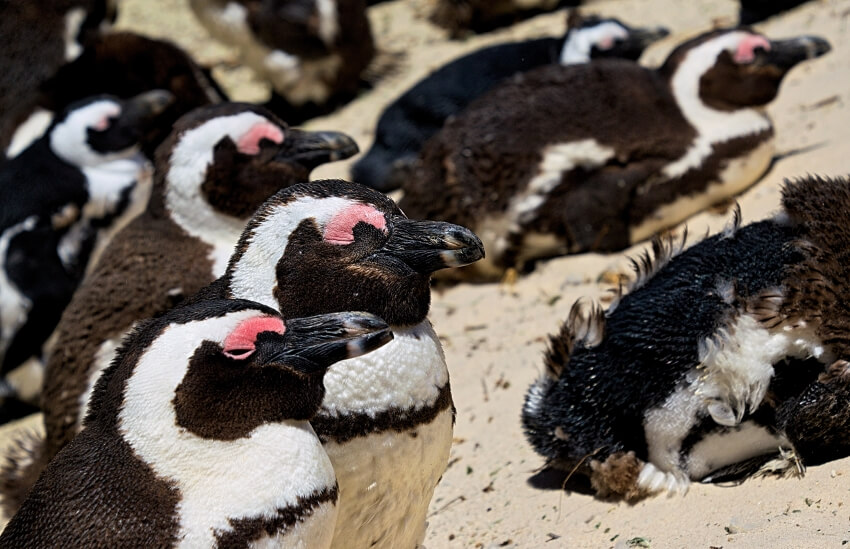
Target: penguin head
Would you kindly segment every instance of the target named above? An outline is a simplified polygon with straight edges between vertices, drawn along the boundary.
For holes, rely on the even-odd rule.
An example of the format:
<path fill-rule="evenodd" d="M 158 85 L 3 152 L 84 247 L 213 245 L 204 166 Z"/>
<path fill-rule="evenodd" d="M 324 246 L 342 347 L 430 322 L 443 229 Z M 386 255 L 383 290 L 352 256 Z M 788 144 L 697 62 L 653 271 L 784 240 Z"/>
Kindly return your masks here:
<path fill-rule="evenodd" d="M 611 57 L 637 60 L 650 44 L 668 35 L 669 31 L 662 27 L 630 27 L 615 18 L 604 18 L 593 15 L 581 15 L 575 10 L 568 12 L 567 30 L 559 62 L 563 65 L 588 62 L 593 59 Z"/>
<path fill-rule="evenodd" d="M 47 133 L 49 147 L 63 161 L 82 168 L 93 167 L 118 159 L 130 157 L 137 153 L 140 139 L 150 126 L 156 122 L 158 115 L 170 105 L 174 98 L 171 93 L 163 90 L 152 90 L 124 100 L 105 95 L 90 97 L 71 104 L 53 123 Z"/>
<path fill-rule="evenodd" d="M 480 239 L 468 229 L 449 223 L 408 219 L 392 200 L 381 193 L 361 185 L 340 180 L 325 180 L 291 187 L 277 193 L 259 209 L 244 231 L 223 279 L 231 296 L 255 300 L 278 309 L 287 317 L 347 310 L 362 310 L 378 315 L 394 326 L 414 325 L 425 319 L 430 305 L 430 274 L 436 270 L 466 265 L 482 258 L 485 253 Z"/>
<path fill-rule="evenodd" d="M 346 158 L 358 152 L 356 142 L 340 132 L 310 132 L 290 128 L 267 110 L 252 104 L 224 103 L 199 108 L 178 120 L 170 137 L 158 148 L 156 158 L 156 182 L 159 189 L 164 185 L 170 209 L 182 208 L 189 212 L 197 209 L 200 200 L 209 204 L 215 212 L 241 219 L 249 217 L 263 201 L 276 191 L 291 184 L 307 181 L 313 168 L 324 163 Z"/>
<path fill-rule="evenodd" d="M 775 98 L 782 80 L 789 70 L 802 61 L 818 57 L 830 51 L 831 47 L 826 40 L 812 36 L 805 36 L 784 40 L 771 40 L 760 34 L 745 28 L 711 31 L 686 42 L 672 52 L 660 70 L 671 79 L 675 90 L 697 96 L 703 105 L 716 110 L 729 111 L 741 108 L 763 106 Z"/>
<path fill-rule="evenodd" d="M 324 395 L 323 376 L 333 363 L 372 351 L 392 340 L 392 333 L 385 322 L 369 313 L 345 312 L 285 320 L 276 311 L 246 300 L 203 301 L 171 311 L 162 317 L 144 324 L 126 340 L 115 361 L 96 388 L 88 421 L 118 414 L 124 431 L 136 431 L 152 420 L 165 422 L 204 439 L 231 440 L 245 437 L 261 425 L 292 420 L 307 420 L 316 413 Z"/>

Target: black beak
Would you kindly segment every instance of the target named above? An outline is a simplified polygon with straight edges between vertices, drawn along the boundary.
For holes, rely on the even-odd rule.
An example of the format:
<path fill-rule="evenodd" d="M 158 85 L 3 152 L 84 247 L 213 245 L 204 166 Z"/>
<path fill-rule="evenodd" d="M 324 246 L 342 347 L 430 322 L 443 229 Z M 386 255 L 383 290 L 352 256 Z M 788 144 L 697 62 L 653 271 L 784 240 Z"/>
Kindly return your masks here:
<path fill-rule="evenodd" d="M 645 49 L 651 44 L 669 35 L 669 30 L 663 27 L 643 27 L 639 28 L 630 28 L 628 37 L 622 40 L 616 41 L 613 47 L 601 53 L 605 56 L 629 59 L 635 61 L 639 59 Z"/>
<path fill-rule="evenodd" d="M 824 39 L 813 36 L 803 36 L 794 39 L 775 41 L 771 41 L 771 47 L 770 51 L 760 50 L 755 61 L 762 65 L 774 65 L 784 72 L 789 70 L 798 63 L 810 59 L 820 57 L 831 50 L 830 44 Z"/>
<path fill-rule="evenodd" d="M 276 156 L 277 160 L 285 162 L 296 162 L 309 170 L 326 163 L 351 157 L 359 152 L 359 148 L 352 138 L 342 133 L 330 131 L 320 132 L 312 132 L 290 128 L 280 150 Z"/>
<path fill-rule="evenodd" d="M 394 223 L 391 236 L 381 251 L 398 259 L 420 274 L 428 274 L 444 268 L 459 267 L 478 261 L 484 257 L 484 249 L 481 240 L 470 230 L 460 226 L 444 222 L 432 221 L 419 221 L 407 219 L 400 219 Z"/>
<path fill-rule="evenodd" d="M 284 366 L 306 374 L 315 373 L 322 373 L 333 364 L 339 361 L 360 356 L 384 345 L 393 339 L 393 335 L 388 325 L 377 316 L 363 312 L 341 312 L 301 318 L 286 319 L 286 331 L 282 336 L 272 332 L 258 334 L 256 345 L 258 363 L 263 364 L 279 363 Z"/>
<path fill-rule="evenodd" d="M 117 124 L 124 127 L 146 129 L 155 119 L 160 114 L 175 101 L 175 96 L 168 91 L 157 89 L 140 94 L 124 101 L 124 104 Z"/>

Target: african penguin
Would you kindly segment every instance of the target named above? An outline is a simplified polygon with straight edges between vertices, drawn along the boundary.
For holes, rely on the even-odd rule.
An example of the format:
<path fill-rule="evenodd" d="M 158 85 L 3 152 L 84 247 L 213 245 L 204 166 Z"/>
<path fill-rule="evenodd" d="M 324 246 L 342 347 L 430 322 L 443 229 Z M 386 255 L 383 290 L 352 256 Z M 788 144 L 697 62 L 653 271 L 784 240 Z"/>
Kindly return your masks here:
<path fill-rule="evenodd" d="M 373 58 L 375 49 L 364 0 L 190 0 L 190 6 L 200 22 L 214 38 L 238 49 L 243 63 L 272 85 L 274 92 L 267 106 L 275 114 L 293 124 L 330 112 L 340 105 L 353 99 L 360 87 L 360 75 Z"/>
<path fill-rule="evenodd" d="M 330 456 L 340 487 L 339 517 L 333 547 L 415 548 L 425 535 L 425 519 L 431 496 L 447 465 L 452 438 L 454 412 L 446 363 L 439 339 L 427 318 L 430 302 L 429 278 L 433 271 L 472 263 L 484 256 L 480 241 L 470 230 L 448 223 L 408 219 L 389 197 L 367 187 L 339 180 L 325 180 L 283 189 L 261 206 L 246 228 L 229 263 L 225 275 L 192 299 L 219 297 L 250 299 L 276 308 L 287 318 L 346 310 L 362 310 L 386 319 L 396 338 L 387 346 L 365 357 L 340 362 L 325 376 L 327 394 L 312 424 Z"/>
<path fill-rule="evenodd" d="M 323 376 L 332 363 L 369 352 L 393 339 L 387 324 L 371 314 L 346 312 L 285 321 L 273 310 L 248 301 L 211 301 L 173 310 L 157 319 L 143 322 L 125 341 L 112 364 L 99 381 L 83 431 L 52 460 L 0 537 L 1 547 L 168 547 L 329 547 L 335 521 L 338 490 L 332 465 L 308 421 L 318 409 L 324 393 Z"/>
<path fill-rule="evenodd" d="M 13 133 L 16 126 L 23 122 L 20 106 L 28 104 L 39 88 L 59 67 L 80 55 L 86 44 L 115 20 L 115 0 L 58 0 L 50 2 L 4 2 L 2 16 L 0 20 L 0 65 L 4 69 L 0 75 L 0 162 L 3 157 L 2 151 L 6 149 L 7 140 Z M 94 93 L 104 93 L 103 89 Z"/>
<path fill-rule="evenodd" d="M 572 64 L 589 62 L 592 58 L 615 57 L 636 60 L 650 43 L 666 35 L 668 30 L 661 28 L 632 28 L 615 19 L 581 15 L 572 10 L 567 19 L 566 36 L 499 44 L 481 49 L 457 59 L 441 67 L 414 85 L 386 108 L 378 119 L 373 146 L 353 167 L 351 172 L 353 180 L 385 192 L 398 188 L 406 174 L 406 170 L 415 160 L 425 142 L 441 129 L 447 118 L 463 111 L 472 101 L 512 75 L 550 63 Z"/>
<path fill-rule="evenodd" d="M 524 268 L 536 259 L 583 251 L 614 251 L 644 239 L 718 201 L 742 191 L 757 180 L 768 167 L 773 155 L 773 126 L 763 107 L 775 97 L 784 75 L 799 62 L 822 55 L 831 48 L 825 40 L 809 36 L 777 41 L 744 29 L 710 31 L 678 46 L 659 69 L 649 69 L 621 60 L 598 60 L 593 63 L 567 66 L 550 65 L 517 75 L 471 104 L 426 144 L 412 176 L 405 183 L 401 208 L 412 216 L 446 220 L 471 227 L 483 238 L 489 261 L 456 274 L 472 278 L 496 278 L 508 268 Z"/>
<path fill-rule="evenodd" d="M 182 115 L 198 107 L 223 101 L 227 99 L 212 77 L 185 52 L 171 42 L 152 39 L 127 32 L 109 32 L 90 39 L 79 56 L 58 68 L 27 101 L 17 104 L 9 115 L 23 122 L 6 135 L 0 135 L 0 144 L 8 157 L 16 156 L 31 140 L 39 137 L 39 122 L 51 119 L 53 113 L 60 111 L 73 102 L 92 95 L 104 93 L 126 98 L 151 89 L 164 89 L 174 94 L 174 102 L 159 116 L 160 123 L 151 128 L 142 138 L 142 151 L 152 160 L 156 146 L 166 138 L 174 122 Z"/>
<path fill-rule="evenodd" d="M 634 499 L 657 491 L 684 492 L 690 480 L 702 479 L 720 468 L 784 449 L 815 463 L 850 454 L 850 441 L 842 429 L 850 422 L 847 412 L 847 361 L 850 344 L 848 268 L 845 259 L 850 248 L 850 235 L 843 217 L 850 205 L 850 184 L 847 180 L 811 177 L 785 185 L 781 211 L 771 219 L 739 227 L 739 217 L 725 230 L 677 254 L 682 242 L 655 240 L 653 260 L 648 253 L 635 263 L 637 276 L 630 289 L 605 312 L 575 304 L 559 333 L 550 337 L 543 376 L 528 390 L 521 417 L 528 442 L 553 466 L 586 474 L 599 495 Z"/>
<path fill-rule="evenodd" d="M 57 324 L 60 316 L 84 274 L 92 252 L 141 210 L 150 193 L 150 165 L 139 152 L 139 139 L 173 99 L 170 93 L 159 90 L 142 94 L 128 100 L 102 95 L 82 100 L 69 106 L 49 128 L 46 135 L 34 143 L 19 156 L 0 165 L 0 331 L 0 363 L 4 374 L 32 357 L 40 358 L 43 345 Z"/>
<path fill-rule="evenodd" d="M 791 9 L 808 1 L 809 0 L 740 0 L 739 21 L 739 25 L 751 25 L 760 22 L 777 14 Z"/>
<path fill-rule="evenodd" d="M 545 11 L 550 11 L 562 5 L 577 5 L 580 0 L 438 0 L 430 18 L 433 23 L 448 30 L 451 38 L 461 38 L 470 32 L 485 32 L 504 25 L 512 23 L 521 18 L 530 16 Z"/>
<path fill-rule="evenodd" d="M 54 351 L 48 358 L 42 397 L 46 434 L 46 448 L 36 450 L 41 457 L 22 473 L 12 461 L 4 470 L 3 506 L 13 510 L 37 471 L 77 433 L 90 393 L 98 376 L 110 362 L 123 334 L 138 320 L 160 314 L 223 274 L 230 256 L 249 217 L 264 200 L 282 187 L 308 180 L 311 169 L 323 163 L 347 157 L 357 152 L 356 143 L 338 132 L 309 132 L 291 129 L 263 108 L 246 104 L 224 103 L 201 108 L 181 118 L 168 138 L 157 151 L 153 191 L 146 210 L 113 239 L 64 312 L 58 326 Z"/>

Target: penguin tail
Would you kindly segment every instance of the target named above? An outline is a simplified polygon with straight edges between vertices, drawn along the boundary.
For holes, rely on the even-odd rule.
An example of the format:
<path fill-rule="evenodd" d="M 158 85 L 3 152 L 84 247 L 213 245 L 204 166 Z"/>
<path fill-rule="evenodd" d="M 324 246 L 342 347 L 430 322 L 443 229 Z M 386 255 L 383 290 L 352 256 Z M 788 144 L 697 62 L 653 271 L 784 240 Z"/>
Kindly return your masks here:
<path fill-rule="evenodd" d="M 7 450 L 3 462 L 0 466 L 0 509 L 7 520 L 11 518 L 18 510 L 31 489 L 49 462 L 49 458 L 46 448 L 46 442 L 42 434 L 32 429 L 19 435 L 13 442 Z"/>

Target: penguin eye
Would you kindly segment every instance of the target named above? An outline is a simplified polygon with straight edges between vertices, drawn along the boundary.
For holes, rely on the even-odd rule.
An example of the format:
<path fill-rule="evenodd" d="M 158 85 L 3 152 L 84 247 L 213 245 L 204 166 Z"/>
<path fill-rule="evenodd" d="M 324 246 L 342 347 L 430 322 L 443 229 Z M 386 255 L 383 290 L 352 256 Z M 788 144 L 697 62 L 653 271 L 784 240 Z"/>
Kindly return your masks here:
<path fill-rule="evenodd" d="M 388 232 L 386 219 L 383 213 L 368 204 L 353 204 L 334 215 L 324 230 L 323 241 L 337 245 L 347 245 L 356 241 L 355 228 L 357 228 L 358 235 L 362 233 L 361 227 L 368 226 L 373 232 L 377 231 L 384 235 Z"/>
<path fill-rule="evenodd" d="M 246 132 L 240 136 L 237 142 L 237 148 L 240 153 L 253 156 L 259 154 L 262 141 L 268 141 L 272 143 L 279 144 L 284 141 L 284 135 L 282 130 L 277 126 L 269 122 L 262 122 L 254 125 Z"/>
<path fill-rule="evenodd" d="M 223 345 L 223 354 L 232 359 L 239 360 L 243 360 L 253 355 L 256 349 L 255 344 L 258 334 L 265 332 L 274 332 L 280 334 L 284 333 L 285 327 L 281 319 L 273 317 L 263 316 L 248 319 L 241 322 L 226 338 Z"/>
<path fill-rule="evenodd" d="M 232 359 L 239 360 L 243 360 L 248 358 L 255 352 L 255 348 L 225 348 L 223 352 L 224 355 Z"/>
<path fill-rule="evenodd" d="M 93 130 L 102 132 L 108 129 L 112 123 L 117 117 L 104 116 L 96 122 L 91 127 Z"/>

